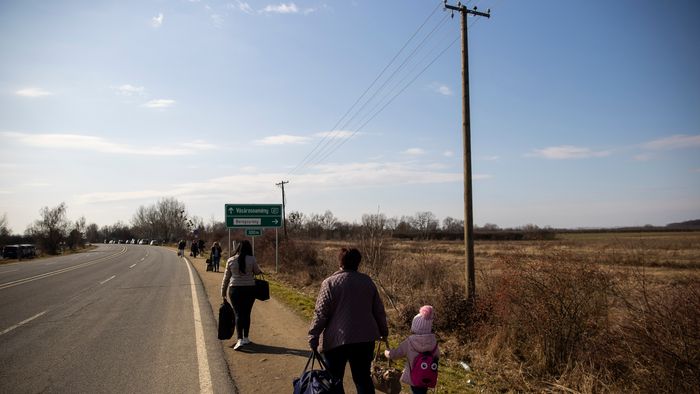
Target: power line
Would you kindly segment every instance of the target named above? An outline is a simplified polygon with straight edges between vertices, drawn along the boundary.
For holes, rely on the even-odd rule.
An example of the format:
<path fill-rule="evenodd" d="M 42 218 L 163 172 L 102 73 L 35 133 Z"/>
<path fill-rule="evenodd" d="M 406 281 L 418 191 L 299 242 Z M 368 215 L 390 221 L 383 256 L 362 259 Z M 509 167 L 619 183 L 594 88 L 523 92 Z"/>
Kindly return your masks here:
<path fill-rule="evenodd" d="M 366 121 L 347 138 L 341 141 L 334 149 L 330 151 L 317 162 L 314 164 L 317 164 L 323 161 L 338 149 L 346 142 L 362 129 L 371 121 L 378 115 L 402 93 L 435 62 L 439 58 L 450 48 L 458 41 L 460 37 L 458 36 L 446 47 L 427 65 L 412 79 L 384 105 Z"/>
<path fill-rule="evenodd" d="M 447 22 L 447 13 L 433 28 L 401 63 L 374 92 L 362 105 L 354 114 L 351 118 L 346 121 L 340 129 L 347 130 L 351 122 L 357 118 L 367 106 L 371 102 L 376 98 L 378 94 L 384 92 L 386 87 L 403 68 L 412 61 L 433 35 L 437 31 Z M 357 134 L 357 129 L 348 136 L 340 136 L 340 132 L 337 132 L 333 135 L 339 137 L 326 140 L 316 154 L 308 158 L 299 168 L 305 168 L 317 164 L 325 158 L 339 146 L 352 137 Z M 372 113 L 374 109 L 359 119 L 361 121 Z M 376 110 L 377 105 L 373 106 Z M 317 158 L 323 158 L 320 160 Z"/>
<path fill-rule="evenodd" d="M 331 132 L 325 135 L 317 144 L 304 158 L 301 162 L 290 171 L 289 174 L 294 173 L 298 168 L 304 164 L 307 160 L 328 137 L 334 133 L 335 133 L 338 126 L 355 107 L 376 83 L 399 56 L 418 33 L 432 17 L 442 5 L 438 3 L 429 15 L 410 37 L 374 80 L 346 112 L 336 123 L 331 130 Z"/>

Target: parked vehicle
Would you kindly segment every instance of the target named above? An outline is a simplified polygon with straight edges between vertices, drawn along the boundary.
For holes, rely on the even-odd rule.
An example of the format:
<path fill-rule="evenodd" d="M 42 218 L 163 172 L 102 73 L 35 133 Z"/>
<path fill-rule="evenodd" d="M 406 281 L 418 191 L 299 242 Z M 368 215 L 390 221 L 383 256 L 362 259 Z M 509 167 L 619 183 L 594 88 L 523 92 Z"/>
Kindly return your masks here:
<path fill-rule="evenodd" d="M 3 247 L 2 252 L 2 257 L 5 258 L 17 259 L 32 258 L 36 257 L 36 250 L 35 245 L 31 244 L 21 244 L 17 245 L 8 245 Z"/>
<path fill-rule="evenodd" d="M 150 243 L 150 245 L 155 246 L 156 246 L 160 245 L 160 242 L 156 240 L 151 240 Z"/>

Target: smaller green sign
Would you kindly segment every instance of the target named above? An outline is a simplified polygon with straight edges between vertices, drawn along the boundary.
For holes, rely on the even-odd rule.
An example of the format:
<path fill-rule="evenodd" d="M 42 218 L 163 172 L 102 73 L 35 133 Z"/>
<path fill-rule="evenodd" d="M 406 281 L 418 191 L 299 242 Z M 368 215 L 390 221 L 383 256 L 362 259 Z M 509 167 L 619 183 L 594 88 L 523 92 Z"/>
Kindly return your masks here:
<path fill-rule="evenodd" d="M 245 235 L 249 237 L 260 236 L 262 235 L 262 230 L 260 229 L 246 229 L 245 231 Z"/>

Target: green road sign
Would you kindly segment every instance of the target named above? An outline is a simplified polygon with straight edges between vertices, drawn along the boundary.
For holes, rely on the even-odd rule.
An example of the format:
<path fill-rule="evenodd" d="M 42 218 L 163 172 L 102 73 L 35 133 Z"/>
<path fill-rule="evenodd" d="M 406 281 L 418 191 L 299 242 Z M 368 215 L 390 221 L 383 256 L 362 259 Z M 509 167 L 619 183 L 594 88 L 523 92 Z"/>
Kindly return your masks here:
<path fill-rule="evenodd" d="M 262 229 L 246 229 L 245 231 L 245 235 L 249 237 L 261 236 L 262 234 Z"/>
<path fill-rule="evenodd" d="M 225 204 L 225 215 L 227 228 L 250 228 L 281 227 L 283 222 L 282 213 L 282 204 Z"/>

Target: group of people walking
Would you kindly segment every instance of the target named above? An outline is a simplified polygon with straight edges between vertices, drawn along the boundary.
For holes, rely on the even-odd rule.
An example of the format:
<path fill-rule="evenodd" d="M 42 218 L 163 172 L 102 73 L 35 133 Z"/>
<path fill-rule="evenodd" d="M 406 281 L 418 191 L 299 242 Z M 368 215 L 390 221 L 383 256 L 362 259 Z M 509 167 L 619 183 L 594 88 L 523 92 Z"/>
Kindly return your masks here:
<path fill-rule="evenodd" d="M 338 255 L 339 269 L 322 282 L 315 306 L 314 316 L 308 332 L 308 342 L 311 349 L 321 354 L 329 371 L 333 377 L 342 382 L 347 364 L 349 363 L 353 381 L 358 394 L 375 393 L 371 372 L 371 365 L 374 358 L 375 341 L 387 339 L 389 335 L 385 309 L 376 285 L 369 276 L 358 271 L 362 257 L 360 251 L 354 248 L 342 248 Z M 237 337 L 233 350 L 238 350 L 251 343 L 250 336 L 251 314 L 255 299 L 255 275 L 263 273 L 254 256 L 251 243 L 245 240 L 239 242 L 234 255 L 227 260 L 221 287 L 221 295 L 225 302 L 229 298 L 235 314 L 235 329 Z M 394 349 L 388 349 L 383 353 L 387 359 L 408 358 L 400 380 L 409 385 L 414 394 L 427 393 L 428 387 L 421 382 L 415 382 L 411 369 L 415 359 L 423 354 L 429 353 L 436 358 L 440 355 L 436 337 L 432 331 L 434 308 L 426 304 L 412 320 L 411 334 Z M 222 248 L 215 241 L 211 251 L 211 258 L 217 272 Z M 344 392 L 340 383 L 339 392 Z"/>

